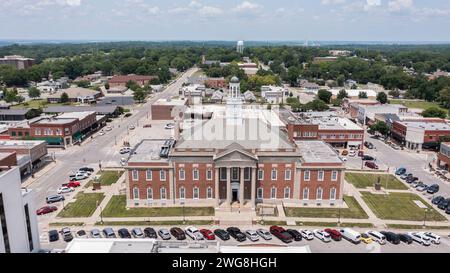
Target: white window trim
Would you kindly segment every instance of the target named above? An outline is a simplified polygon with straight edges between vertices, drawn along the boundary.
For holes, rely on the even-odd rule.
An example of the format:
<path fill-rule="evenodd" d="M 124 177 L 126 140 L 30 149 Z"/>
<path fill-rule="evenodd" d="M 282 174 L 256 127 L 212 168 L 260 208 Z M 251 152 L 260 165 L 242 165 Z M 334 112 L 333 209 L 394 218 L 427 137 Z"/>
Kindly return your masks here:
<path fill-rule="evenodd" d="M 331 180 L 333 181 L 337 181 L 338 179 L 338 171 L 332 171 Z"/>
<path fill-rule="evenodd" d="M 263 187 L 259 187 L 257 190 L 257 199 L 261 200 L 264 199 L 264 189 Z M 259 194 L 261 191 L 261 196 L 259 196 Z"/>
<path fill-rule="evenodd" d="M 337 192 L 336 187 L 335 189 L 334 187 L 330 189 L 330 200 L 335 201 L 336 199 L 336 194 Z M 334 189 L 334 198 L 333 195 L 332 193 Z"/>
<path fill-rule="evenodd" d="M 305 200 L 309 200 L 309 188 L 304 188 L 302 194 L 302 199 Z M 307 193 L 306 195 L 306 199 L 305 196 L 305 192 Z"/>
<path fill-rule="evenodd" d="M 166 187 L 165 189 L 164 187 L 160 189 L 160 200 L 167 200 L 167 192 Z M 163 192 L 164 190 L 164 198 L 162 198 L 163 194 L 162 194 Z"/>
<path fill-rule="evenodd" d="M 213 199 L 213 191 L 212 187 L 208 187 L 207 190 L 207 199 Z"/>
<path fill-rule="evenodd" d="M 146 170 L 146 181 L 152 181 L 153 175 L 153 171 L 151 169 L 147 169 L 149 170 Z M 149 175 L 150 173 L 150 177 Z"/>
<path fill-rule="evenodd" d="M 193 180 L 198 181 L 200 178 L 200 174 L 199 169 L 195 168 L 194 170 L 193 168 L 192 174 Z"/>
<path fill-rule="evenodd" d="M 133 200 L 137 200 L 141 199 L 139 197 L 139 189 L 138 187 L 134 187 L 133 190 Z"/>
<path fill-rule="evenodd" d="M 179 180 L 181 181 L 185 180 L 185 170 L 184 169 L 180 169 L 179 172 Z"/>
<path fill-rule="evenodd" d="M 200 197 L 200 189 L 198 187 L 194 187 L 193 190 L 193 198 L 194 200 L 198 200 Z M 194 195 L 196 195 L 195 193 L 197 189 L 197 197 Z"/>
<path fill-rule="evenodd" d="M 321 170 L 318 171 L 317 179 L 318 177 L 318 181 L 324 181 L 325 177 L 325 171 Z M 322 173 L 322 177 L 320 177 L 321 175 Z"/>
<path fill-rule="evenodd" d="M 292 173 L 291 169 L 286 169 L 285 172 L 285 179 L 286 181 L 290 181 L 292 178 Z"/>
<path fill-rule="evenodd" d="M 284 190 L 284 199 L 290 199 L 290 195 L 291 191 L 290 187 L 286 187 Z M 287 198 L 286 195 L 286 189 L 288 191 Z"/>
<path fill-rule="evenodd" d="M 138 181 L 139 179 L 139 171 L 137 170 L 132 170 L 132 181 Z"/>
<path fill-rule="evenodd" d="M 270 190 L 270 199 L 274 200 L 277 199 L 277 188 L 276 187 L 272 187 Z M 275 195 L 274 193 L 275 197 L 274 198 L 272 194 L 274 189 L 275 191 Z"/>
<path fill-rule="evenodd" d="M 264 170 L 260 169 L 259 171 L 258 169 L 258 180 L 263 180 L 264 178 Z"/>
<path fill-rule="evenodd" d="M 272 181 L 276 181 L 277 179 L 277 174 L 278 176 L 277 171 L 276 169 L 272 169 L 271 172 L 271 179 Z M 275 178 L 274 178 L 273 174 L 275 173 Z"/>
<path fill-rule="evenodd" d="M 147 200 L 153 200 L 153 189 L 151 188 L 147 188 Z M 149 198 L 149 189 L 151 193 L 151 198 Z"/>
<path fill-rule="evenodd" d="M 323 188 L 319 187 L 318 189 L 317 187 L 316 194 L 316 200 L 323 200 Z M 320 199 L 319 196 L 319 189 L 321 193 L 320 195 Z"/>
<path fill-rule="evenodd" d="M 180 187 L 179 192 L 179 197 L 181 200 L 185 200 L 186 198 L 186 191 L 185 187 Z M 183 195 L 182 193 L 183 191 Z"/>
<path fill-rule="evenodd" d="M 160 181 L 166 181 L 166 171 L 164 170 L 160 170 L 159 174 L 160 176 Z M 163 174 L 165 175 L 162 175 Z"/>
<path fill-rule="evenodd" d="M 214 180 L 213 179 L 213 173 L 212 169 L 207 169 L 206 173 L 206 177 L 208 181 Z"/>
<path fill-rule="evenodd" d="M 304 181 L 310 181 L 311 177 L 311 173 L 310 170 L 305 170 L 303 174 Z"/>

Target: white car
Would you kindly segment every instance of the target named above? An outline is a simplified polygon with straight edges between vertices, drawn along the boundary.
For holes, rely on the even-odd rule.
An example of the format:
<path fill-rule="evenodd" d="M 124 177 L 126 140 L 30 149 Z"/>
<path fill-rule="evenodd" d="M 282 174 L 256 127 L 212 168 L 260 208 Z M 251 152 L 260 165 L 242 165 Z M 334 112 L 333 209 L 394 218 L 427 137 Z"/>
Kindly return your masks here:
<path fill-rule="evenodd" d="M 304 239 L 309 240 L 313 240 L 314 236 L 313 232 L 312 232 L 309 230 L 299 230 L 300 233 Z"/>
<path fill-rule="evenodd" d="M 430 238 L 430 241 L 434 244 L 440 244 L 440 238 L 442 238 L 438 235 L 434 233 L 430 232 L 425 232 L 424 235 Z"/>
<path fill-rule="evenodd" d="M 75 175 L 85 176 L 87 179 L 92 173 L 88 171 L 83 171 L 79 170 Z"/>
<path fill-rule="evenodd" d="M 127 160 L 125 158 L 121 158 L 120 162 L 122 166 L 125 166 L 127 164 Z"/>
<path fill-rule="evenodd" d="M 356 155 L 356 151 L 353 150 L 349 152 L 348 156 L 353 157 L 357 156 Z"/>
<path fill-rule="evenodd" d="M 329 234 L 323 230 L 314 230 L 313 232 L 315 237 L 316 237 L 322 241 L 327 243 L 331 241 L 331 237 L 330 234 Z"/>
<path fill-rule="evenodd" d="M 105 128 L 106 131 L 111 131 L 112 129 L 112 127 L 110 126 L 108 126 L 106 127 Z"/>
<path fill-rule="evenodd" d="M 100 137 L 101 136 L 104 136 L 106 134 L 103 130 L 99 132 Z"/>
<path fill-rule="evenodd" d="M 414 241 L 425 246 L 429 246 L 431 244 L 430 242 L 430 238 L 423 233 L 419 232 L 419 233 L 412 232 L 408 232 L 408 235 L 411 236 Z"/>
<path fill-rule="evenodd" d="M 203 236 L 197 228 L 193 227 L 187 227 L 185 231 L 187 235 L 193 239 L 194 240 L 204 240 L 204 238 Z"/>
<path fill-rule="evenodd" d="M 176 126 L 172 123 L 168 124 L 166 124 L 165 129 L 174 129 L 175 127 Z"/>
<path fill-rule="evenodd" d="M 247 230 L 245 233 L 246 236 L 250 241 L 254 242 L 259 241 L 259 237 L 256 231 L 254 230 Z"/>
<path fill-rule="evenodd" d="M 347 162 L 348 161 L 346 157 L 341 156 L 340 158 L 343 162 Z"/>
<path fill-rule="evenodd" d="M 381 245 L 385 245 L 386 243 L 386 237 L 384 235 L 377 231 L 373 231 L 371 230 L 366 232 L 372 239 L 374 241 L 380 244 Z"/>
<path fill-rule="evenodd" d="M 266 240 L 271 240 L 272 238 L 272 236 L 270 232 L 264 229 L 259 229 L 256 231 L 258 235 L 262 238 Z"/>
<path fill-rule="evenodd" d="M 133 125 L 129 125 L 128 129 L 129 127 L 129 130 L 134 130 L 135 128 L 135 126 Z"/>
<path fill-rule="evenodd" d="M 75 188 L 65 187 L 61 187 L 57 190 L 57 194 L 62 194 L 69 193 L 75 190 L 73 189 Z"/>

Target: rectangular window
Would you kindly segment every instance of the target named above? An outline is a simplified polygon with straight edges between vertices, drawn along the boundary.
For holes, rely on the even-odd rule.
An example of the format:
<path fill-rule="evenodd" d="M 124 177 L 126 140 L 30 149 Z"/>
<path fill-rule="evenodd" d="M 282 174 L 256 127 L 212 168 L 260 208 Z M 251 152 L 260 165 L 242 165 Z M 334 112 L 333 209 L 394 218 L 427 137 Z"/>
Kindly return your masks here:
<path fill-rule="evenodd" d="M 193 190 L 193 199 L 199 199 L 199 188 L 195 187 Z"/>
<path fill-rule="evenodd" d="M 146 173 L 146 179 L 147 181 L 151 181 L 152 179 L 152 170 L 147 170 Z"/>
<path fill-rule="evenodd" d="M 153 192 L 152 188 L 148 188 L 147 191 L 147 199 L 149 200 L 153 200 Z"/>
<path fill-rule="evenodd" d="M 7 226 L 6 217 L 3 200 L 3 196 L 1 192 L 0 194 L 0 220 L 3 238 L 5 250 L 5 253 L 10 253 L 11 251 L 10 246 L 8 233 Z"/>
<path fill-rule="evenodd" d="M 164 170 L 160 170 L 160 179 L 161 181 L 165 181 L 166 179 L 166 171 Z"/>
<path fill-rule="evenodd" d="M 324 181 L 324 171 L 318 171 L 318 181 Z"/>
<path fill-rule="evenodd" d="M 26 222 L 28 238 L 29 248 L 30 252 L 33 251 L 34 248 L 33 241 L 31 226 L 30 216 L 28 204 L 27 203 L 24 207 L 25 212 Z"/>
<path fill-rule="evenodd" d="M 244 180 L 246 181 L 250 181 L 251 179 L 251 168 L 245 168 L 244 171 Z"/>
<path fill-rule="evenodd" d="M 207 199 L 212 199 L 213 197 L 212 191 L 213 191 L 211 187 L 208 187 L 207 190 Z"/>
<path fill-rule="evenodd" d="M 333 181 L 337 181 L 338 177 L 338 172 L 336 171 L 332 171 L 332 175 L 331 180 Z"/>
<path fill-rule="evenodd" d="M 290 189 L 288 186 L 286 189 L 285 187 L 284 194 L 284 199 L 290 199 Z"/>
<path fill-rule="evenodd" d="M 258 169 L 258 180 L 263 180 L 264 178 L 264 170 L 260 169 L 259 171 Z"/>
<path fill-rule="evenodd" d="M 277 180 L 277 170 L 276 169 L 272 169 L 271 174 L 271 180 Z"/>
<path fill-rule="evenodd" d="M 306 187 L 303 191 L 303 200 L 309 200 L 309 189 L 307 188 Z"/>
<path fill-rule="evenodd" d="M 179 180 L 185 180 L 185 170 L 184 169 L 180 169 L 179 172 Z"/>
<path fill-rule="evenodd" d="M 199 180 L 199 170 L 198 169 L 194 169 L 193 172 L 193 180 Z"/>
<path fill-rule="evenodd" d="M 258 199 L 262 200 L 263 198 L 263 188 L 258 188 L 257 193 L 257 199 Z"/>
<path fill-rule="evenodd" d="M 232 180 L 235 181 L 239 180 L 239 169 L 237 168 L 232 168 Z"/>
<path fill-rule="evenodd" d="M 227 168 L 221 168 L 220 171 L 220 180 L 222 181 L 226 181 L 227 179 Z"/>
<path fill-rule="evenodd" d="M 209 169 L 206 171 L 206 176 L 208 181 L 213 180 L 213 174 L 212 176 L 213 172 L 211 169 Z"/>
<path fill-rule="evenodd" d="M 162 200 L 166 200 L 166 189 L 165 188 L 161 188 L 160 193 L 160 199 Z"/>
<path fill-rule="evenodd" d="M 35 131 L 35 135 L 41 135 L 41 129 L 36 128 Z"/>
<path fill-rule="evenodd" d="M 276 188 L 274 187 L 272 187 L 271 190 L 270 198 L 272 199 L 276 199 Z"/>
<path fill-rule="evenodd" d="M 304 181 L 310 181 L 310 171 L 309 170 L 305 170 L 304 173 Z"/>
<path fill-rule="evenodd" d="M 291 180 L 291 170 L 290 169 L 286 169 L 285 172 L 285 180 L 287 181 Z"/>
<path fill-rule="evenodd" d="M 185 189 L 186 188 L 182 187 L 180 189 L 180 199 L 185 199 Z"/>
<path fill-rule="evenodd" d="M 133 190 L 133 199 L 135 200 L 139 200 L 139 189 L 135 187 Z"/>
<path fill-rule="evenodd" d="M 139 173 L 138 170 L 132 170 L 132 180 L 134 181 L 138 181 L 139 177 Z"/>

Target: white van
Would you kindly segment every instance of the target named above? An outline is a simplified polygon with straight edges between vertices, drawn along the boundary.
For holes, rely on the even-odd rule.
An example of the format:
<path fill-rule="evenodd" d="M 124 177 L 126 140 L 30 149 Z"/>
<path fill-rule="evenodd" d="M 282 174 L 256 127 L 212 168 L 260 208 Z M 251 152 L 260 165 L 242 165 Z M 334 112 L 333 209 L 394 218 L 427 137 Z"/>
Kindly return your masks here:
<path fill-rule="evenodd" d="M 424 235 L 430 238 L 430 241 L 434 244 L 440 244 L 440 238 L 442 238 L 438 235 L 434 233 L 429 232 L 425 232 Z"/>
<path fill-rule="evenodd" d="M 386 243 L 386 237 L 382 234 L 380 232 L 369 230 L 371 231 L 367 231 L 367 233 L 373 240 L 381 245 L 385 245 Z"/>
<path fill-rule="evenodd" d="M 352 229 L 348 228 L 343 228 L 345 229 L 341 229 L 340 232 L 345 239 L 355 244 L 359 244 L 361 241 L 361 234 L 358 232 Z"/>
<path fill-rule="evenodd" d="M 409 232 L 408 235 L 410 235 L 414 241 L 425 246 L 429 246 L 430 244 L 430 238 L 423 233 L 421 233 Z"/>
<path fill-rule="evenodd" d="M 329 234 L 323 230 L 314 230 L 313 232 L 314 236 L 318 238 L 320 240 L 327 243 L 332 241 L 331 240 L 331 239 Z"/>

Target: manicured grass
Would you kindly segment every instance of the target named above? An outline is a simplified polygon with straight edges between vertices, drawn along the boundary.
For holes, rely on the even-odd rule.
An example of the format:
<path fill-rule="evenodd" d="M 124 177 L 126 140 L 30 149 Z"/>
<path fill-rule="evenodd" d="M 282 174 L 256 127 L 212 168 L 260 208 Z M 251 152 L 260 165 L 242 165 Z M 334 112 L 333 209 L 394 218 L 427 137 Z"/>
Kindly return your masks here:
<path fill-rule="evenodd" d="M 386 188 L 386 184 L 388 190 L 406 190 L 409 188 L 405 185 L 394 176 L 390 174 L 376 174 L 360 173 L 356 173 L 346 172 L 345 177 L 346 181 L 352 184 L 357 188 L 364 189 L 370 187 L 374 187 L 374 184 L 379 178 L 383 188 Z"/>
<path fill-rule="evenodd" d="M 183 216 L 183 207 L 169 207 L 147 208 L 146 207 L 140 208 L 134 208 L 126 209 L 126 195 L 117 195 L 117 196 L 113 196 L 102 213 L 103 217 L 113 217 L 117 218 L 124 217 L 164 217 L 179 216 Z M 184 207 L 184 216 L 213 216 L 215 212 L 214 207 Z"/>
<path fill-rule="evenodd" d="M 395 224 L 387 224 L 388 229 L 389 228 L 396 229 L 402 229 L 409 230 L 407 229 L 416 230 L 426 229 L 443 230 L 450 230 L 450 226 L 425 226 L 425 228 L 424 229 L 423 225 L 413 225 Z"/>
<path fill-rule="evenodd" d="M 337 222 L 296 222 L 297 226 L 308 227 L 338 227 L 338 224 Z M 374 225 L 370 223 L 341 223 L 339 226 L 340 227 L 360 228 L 370 228 L 374 227 Z"/>
<path fill-rule="evenodd" d="M 205 226 L 210 226 L 214 224 L 214 221 L 204 220 L 199 220 L 195 221 L 186 221 L 183 225 L 183 221 L 119 221 L 121 222 L 114 221 L 106 222 L 100 223 L 102 222 L 98 222 L 94 225 L 99 226 L 180 226 L 184 225 L 188 226 L 190 225 Z"/>
<path fill-rule="evenodd" d="M 395 100 L 390 100 L 390 104 L 400 104 L 408 107 L 409 108 L 424 109 L 424 110 L 429 108 L 432 107 L 438 107 L 448 112 L 448 110 L 440 106 L 439 103 L 423 101 L 407 100 L 397 100 L 393 99 Z"/>
<path fill-rule="evenodd" d="M 71 218 L 74 217 L 90 217 L 95 211 L 97 207 L 97 204 L 100 204 L 104 198 L 104 193 L 86 193 L 80 192 L 75 197 L 76 201 L 72 203 L 67 204 L 63 210 L 59 213 L 57 217 Z"/>
<path fill-rule="evenodd" d="M 53 222 L 55 223 L 50 223 L 49 226 L 59 227 L 63 227 L 78 226 L 83 226 L 86 224 L 83 222 L 65 222 L 67 223 L 59 222 Z"/>
<path fill-rule="evenodd" d="M 42 99 L 38 99 L 36 100 L 31 100 L 27 102 L 19 104 L 12 106 L 12 108 L 17 109 L 23 109 L 25 108 L 30 109 L 32 108 L 37 109 L 43 107 L 41 108 L 45 108 L 49 106 L 55 106 L 72 105 L 76 105 L 76 103 L 47 103 L 47 100 Z"/>
<path fill-rule="evenodd" d="M 424 209 L 420 208 L 414 201 L 418 200 L 428 207 L 427 218 L 428 221 L 444 221 L 447 219 L 440 214 L 423 200 L 422 198 L 415 194 L 409 193 L 391 193 L 387 195 L 380 195 L 367 192 L 362 192 L 362 197 L 371 210 L 381 219 L 416 221 L 423 221 L 425 213 Z"/>
<path fill-rule="evenodd" d="M 318 218 L 339 218 L 339 208 L 321 208 L 313 207 L 315 208 L 304 207 L 300 208 L 286 207 L 285 209 L 285 213 L 287 217 L 295 217 Z M 362 208 L 358 203 L 354 197 L 344 196 L 344 200 L 349 208 L 344 208 L 340 209 L 340 214 L 341 218 L 362 219 L 367 219 L 368 217 Z"/>
<path fill-rule="evenodd" d="M 286 226 L 287 224 L 287 222 L 285 221 L 266 221 L 264 220 L 262 224 L 260 220 L 258 223 L 259 224 L 270 226 L 276 225 L 279 226 Z"/>
<path fill-rule="evenodd" d="M 98 172 L 97 175 L 100 175 L 99 181 L 101 184 L 101 186 L 109 186 L 117 182 L 119 178 L 123 175 L 124 172 L 122 171 L 101 171 L 103 172 Z M 86 188 L 92 187 L 93 181 L 91 180 L 83 187 Z"/>

